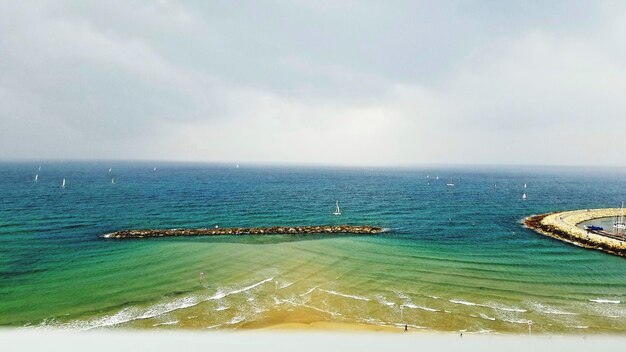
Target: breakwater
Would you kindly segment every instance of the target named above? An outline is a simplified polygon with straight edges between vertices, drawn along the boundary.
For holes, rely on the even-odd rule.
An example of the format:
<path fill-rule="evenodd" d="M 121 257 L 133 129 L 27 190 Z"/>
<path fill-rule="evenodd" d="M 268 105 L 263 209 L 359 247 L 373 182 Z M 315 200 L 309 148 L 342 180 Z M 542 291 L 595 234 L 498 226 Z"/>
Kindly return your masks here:
<path fill-rule="evenodd" d="M 164 237 L 187 236 L 210 236 L 233 235 L 264 235 L 287 234 L 291 235 L 306 234 L 352 234 L 365 235 L 378 234 L 384 231 L 382 228 L 368 225 L 357 226 L 353 225 L 323 225 L 319 226 L 297 226 L 293 227 L 287 226 L 240 228 L 211 228 L 189 229 L 169 229 L 127 230 L 117 231 L 103 235 L 102 237 L 107 238 L 121 239 L 130 238 L 147 238 Z"/>
<path fill-rule="evenodd" d="M 577 226 L 585 221 L 602 218 L 613 217 L 621 210 L 617 208 L 609 208 L 607 209 L 589 209 L 550 213 L 531 216 L 525 219 L 525 225 L 539 233 L 543 234 L 580 247 L 599 250 L 612 254 L 626 257 L 626 239 L 607 236 L 600 232 L 594 231 L 588 231 Z"/>

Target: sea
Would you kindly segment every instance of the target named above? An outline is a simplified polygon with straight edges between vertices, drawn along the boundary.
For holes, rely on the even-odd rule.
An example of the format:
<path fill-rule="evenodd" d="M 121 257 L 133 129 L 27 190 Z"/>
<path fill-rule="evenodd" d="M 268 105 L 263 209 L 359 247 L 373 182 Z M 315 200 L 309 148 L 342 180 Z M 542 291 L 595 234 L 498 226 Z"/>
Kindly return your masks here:
<path fill-rule="evenodd" d="M 626 197 L 626 169 L 614 168 L 576 168 L 465 166 L 431 166 L 388 168 L 103 161 L 21 161 L 0 163 L 0 326 L 27 329 L 178 329 L 231 330 L 314 325 L 321 322 L 430 331 L 493 333 L 626 333 L 626 258 L 577 247 L 536 233 L 523 227 L 523 219 L 529 215 L 572 209 L 618 207 Z M 122 229 L 148 229 L 369 224 L 386 228 L 381 235 L 282 235 L 191 237 L 137 239 L 104 239 L 103 234 Z M 342 215 L 333 215 L 338 200 Z"/>

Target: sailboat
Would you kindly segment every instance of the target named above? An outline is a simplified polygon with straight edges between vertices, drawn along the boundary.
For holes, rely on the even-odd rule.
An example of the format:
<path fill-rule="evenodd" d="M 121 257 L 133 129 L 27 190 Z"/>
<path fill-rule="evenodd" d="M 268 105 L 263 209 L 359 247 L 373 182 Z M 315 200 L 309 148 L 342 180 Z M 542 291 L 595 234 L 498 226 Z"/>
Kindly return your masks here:
<path fill-rule="evenodd" d="M 112 172 L 112 168 L 109 168 L 108 172 L 111 173 Z"/>
<path fill-rule="evenodd" d="M 527 184 L 525 182 L 524 184 L 524 188 L 526 189 L 527 188 Z"/>
<path fill-rule="evenodd" d="M 41 164 L 38 168 L 38 171 L 41 171 Z"/>
<path fill-rule="evenodd" d="M 111 183 L 114 184 L 115 184 L 115 178 L 111 178 Z"/>
<path fill-rule="evenodd" d="M 38 182 L 38 174 L 36 174 L 34 180 L 34 182 Z"/>
<path fill-rule="evenodd" d="M 618 234 L 622 231 L 626 230 L 626 224 L 624 218 L 624 202 L 622 202 L 619 214 L 616 215 L 613 227 L 616 233 Z"/>
<path fill-rule="evenodd" d="M 65 188 L 66 182 L 66 180 L 67 179 L 63 178 L 61 186 L 61 188 Z"/>
<path fill-rule="evenodd" d="M 337 216 L 342 214 L 339 206 L 338 201 L 336 201 L 336 208 L 335 212 L 331 213 L 334 215 L 338 215 Z"/>
<path fill-rule="evenodd" d="M 527 198 L 527 197 L 526 193 L 523 193 L 522 198 L 522 200 L 526 200 Z"/>
<path fill-rule="evenodd" d="M 157 171 L 157 167 L 155 167 L 154 166 L 153 171 Z"/>

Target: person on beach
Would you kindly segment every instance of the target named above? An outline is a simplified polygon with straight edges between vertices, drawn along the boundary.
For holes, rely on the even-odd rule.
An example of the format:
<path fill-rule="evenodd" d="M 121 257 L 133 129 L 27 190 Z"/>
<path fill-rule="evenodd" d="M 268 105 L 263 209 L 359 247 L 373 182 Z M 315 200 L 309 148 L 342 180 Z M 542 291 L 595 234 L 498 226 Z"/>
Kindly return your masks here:
<path fill-rule="evenodd" d="M 408 330 L 408 324 L 405 324 L 404 331 L 407 332 Z"/>

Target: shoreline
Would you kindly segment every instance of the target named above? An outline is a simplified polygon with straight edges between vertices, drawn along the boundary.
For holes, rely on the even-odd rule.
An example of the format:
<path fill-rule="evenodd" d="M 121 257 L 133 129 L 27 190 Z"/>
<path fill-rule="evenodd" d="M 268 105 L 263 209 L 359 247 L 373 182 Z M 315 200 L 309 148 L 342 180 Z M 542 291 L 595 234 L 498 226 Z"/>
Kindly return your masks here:
<path fill-rule="evenodd" d="M 626 240 L 621 240 L 605 236 L 596 232 L 583 230 L 578 225 L 583 222 L 596 219 L 614 217 L 621 210 L 618 208 L 606 208 L 602 209 L 589 209 L 549 213 L 530 216 L 524 219 L 524 226 L 538 233 L 584 248 L 597 250 L 622 257 L 626 257 Z"/>
<path fill-rule="evenodd" d="M 318 225 L 314 226 L 285 226 L 263 227 L 241 228 L 237 227 L 233 228 L 217 228 L 181 229 L 146 229 L 126 230 L 116 231 L 100 236 L 107 239 L 152 238 L 163 237 L 198 236 L 248 235 L 284 235 L 313 234 L 345 234 L 368 235 L 379 234 L 383 232 L 384 228 L 367 225 Z"/>

